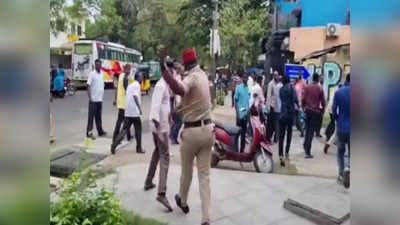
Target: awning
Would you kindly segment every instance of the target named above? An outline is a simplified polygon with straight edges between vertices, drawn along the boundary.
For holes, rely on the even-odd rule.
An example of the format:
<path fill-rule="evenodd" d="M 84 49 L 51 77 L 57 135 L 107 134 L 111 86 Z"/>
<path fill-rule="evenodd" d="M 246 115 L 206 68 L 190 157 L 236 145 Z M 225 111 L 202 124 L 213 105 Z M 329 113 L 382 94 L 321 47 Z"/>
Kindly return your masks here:
<path fill-rule="evenodd" d="M 350 46 L 350 44 L 342 44 L 344 45 L 340 45 L 336 46 L 326 49 L 316 51 L 311 53 L 300 59 L 298 60 L 301 61 L 302 61 L 313 58 L 317 58 L 323 55 L 329 54 L 330 53 L 334 53 L 338 47 L 339 48 L 345 46 Z"/>

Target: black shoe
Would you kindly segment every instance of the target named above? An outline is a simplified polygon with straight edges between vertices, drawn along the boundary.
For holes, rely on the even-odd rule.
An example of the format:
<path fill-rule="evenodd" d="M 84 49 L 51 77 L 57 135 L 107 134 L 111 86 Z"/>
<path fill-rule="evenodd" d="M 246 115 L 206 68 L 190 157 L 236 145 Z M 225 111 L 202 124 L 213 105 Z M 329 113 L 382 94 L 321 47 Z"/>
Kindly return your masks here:
<path fill-rule="evenodd" d="M 306 154 L 305 157 L 306 159 L 310 159 L 315 157 L 314 156 L 310 154 Z"/>
<path fill-rule="evenodd" d="M 113 142 L 111 145 L 111 154 L 114 155 L 115 153 L 115 152 L 117 145 L 116 146 Z"/>
<path fill-rule="evenodd" d="M 345 172 L 344 170 L 343 177 L 343 184 L 346 189 L 348 189 L 350 186 L 350 172 L 351 171 L 347 170 Z"/>
<path fill-rule="evenodd" d="M 175 196 L 175 200 L 178 207 L 181 208 L 182 211 L 186 214 L 188 214 L 190 210 L 188 206 L 182 206 L 182 204 L 180 196 L 177 194 Z"/>
<path fill-rule="evenodd" d="M 149 184 L 145 184 L 144 189 L 144 191 L 148 191 L 156 187 L 157 186 L 153 183 Z"/>
<path fill-rule="evenodd" d="M 164 206 L 167 208 L 168 212 L 172 212 L 173 210 L 168 200 L 165 195 L 166 194 L 159 194 L 156 199 L 159 202 Z"/>
<path fill-rule="evenodd" d="M 107 134 L 108 133 L 103 131 L 102 133 L 99 133 L 99 137 L 105 137 Z"/>
<path fill-rule="evenodd" d="M 137 149 L 137 153 L 142 154 L 146 153 L 145 152 L 142 148 L 138 148 L 140 149 Z"/>
<path fill-rule="evenodd" d="M 328 150 L 330 146 L 329 144 L 325 144 L 324 149 L 324 153 L 327 154 L 328 152 Z"/>
<path fill-rule="evenodd" d="M 280 158 L 280 163 L 281 167 L 285 167 L 285 162 L 283 158 Z"/>
<path fill-rule="evenodd" d="M 304 136 L 303 132 L 302 134 L 301 132 L 300 137 L 303 138 Z"/>
<path fill-rule="evenodd" d="M 317 134 L 316 137 L 318 138 L 322 138 L 322 135 L 321 134 Z"/>
<path fill-rule="evenodd" d="M 206 222 L 205 222 L 200 225 L 210 225 L 210 223 Z"/>
<path fill-rule="evenodd" d="M 96 140 L 96 138 L 92 135 L 94 134 L 90 133 L 89 134 L 88 133 L 86 137 L 92 139 L 92 140 Z"/>

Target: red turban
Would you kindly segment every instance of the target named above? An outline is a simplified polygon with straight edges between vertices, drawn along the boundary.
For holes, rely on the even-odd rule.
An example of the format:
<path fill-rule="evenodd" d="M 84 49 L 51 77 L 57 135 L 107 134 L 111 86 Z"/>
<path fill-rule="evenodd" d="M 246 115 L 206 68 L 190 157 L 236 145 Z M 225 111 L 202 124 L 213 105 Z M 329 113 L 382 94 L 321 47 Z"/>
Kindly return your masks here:
<path fill-rule="evenodd" d="M 197 60 L 197 56 L 196 52 L 194 48 L 190 48 L 185 50 L 182 52 L 182 59 L 185 64 L 188 63 L 193 62 Z"/>

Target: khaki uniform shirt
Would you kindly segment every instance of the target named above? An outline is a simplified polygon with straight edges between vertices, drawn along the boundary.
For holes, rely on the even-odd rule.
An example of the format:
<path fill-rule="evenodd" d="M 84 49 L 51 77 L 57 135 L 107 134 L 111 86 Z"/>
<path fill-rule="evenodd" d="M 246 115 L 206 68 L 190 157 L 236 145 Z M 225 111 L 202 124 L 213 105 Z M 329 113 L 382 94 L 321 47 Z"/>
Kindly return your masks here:
<path fill-rule="evenodd" d="M 208 78 L 205 72 L 201 70 L 199 66 L 196 66 L 188 72 L 188 75 L 183 79 L 182 83 L 184 87 L 185 93 L 182 98 L 181 107 L 177 110 L 183 113 L 183 122 L 193 122 L 206 119 L 211 119 L 211 106 L 209 84 Z"/>

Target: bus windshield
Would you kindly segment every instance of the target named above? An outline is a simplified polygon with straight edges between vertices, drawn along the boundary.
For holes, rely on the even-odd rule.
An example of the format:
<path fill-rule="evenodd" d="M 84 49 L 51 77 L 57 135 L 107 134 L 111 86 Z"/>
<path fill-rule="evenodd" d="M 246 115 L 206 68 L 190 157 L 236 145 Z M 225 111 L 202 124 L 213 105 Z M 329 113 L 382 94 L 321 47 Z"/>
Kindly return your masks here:
<path fill-rule="evenodd" d="M 92 44 L 76 44 L 75 47 L 75 54 L 80 55 L 88 55 L 92 53 Z"/>

